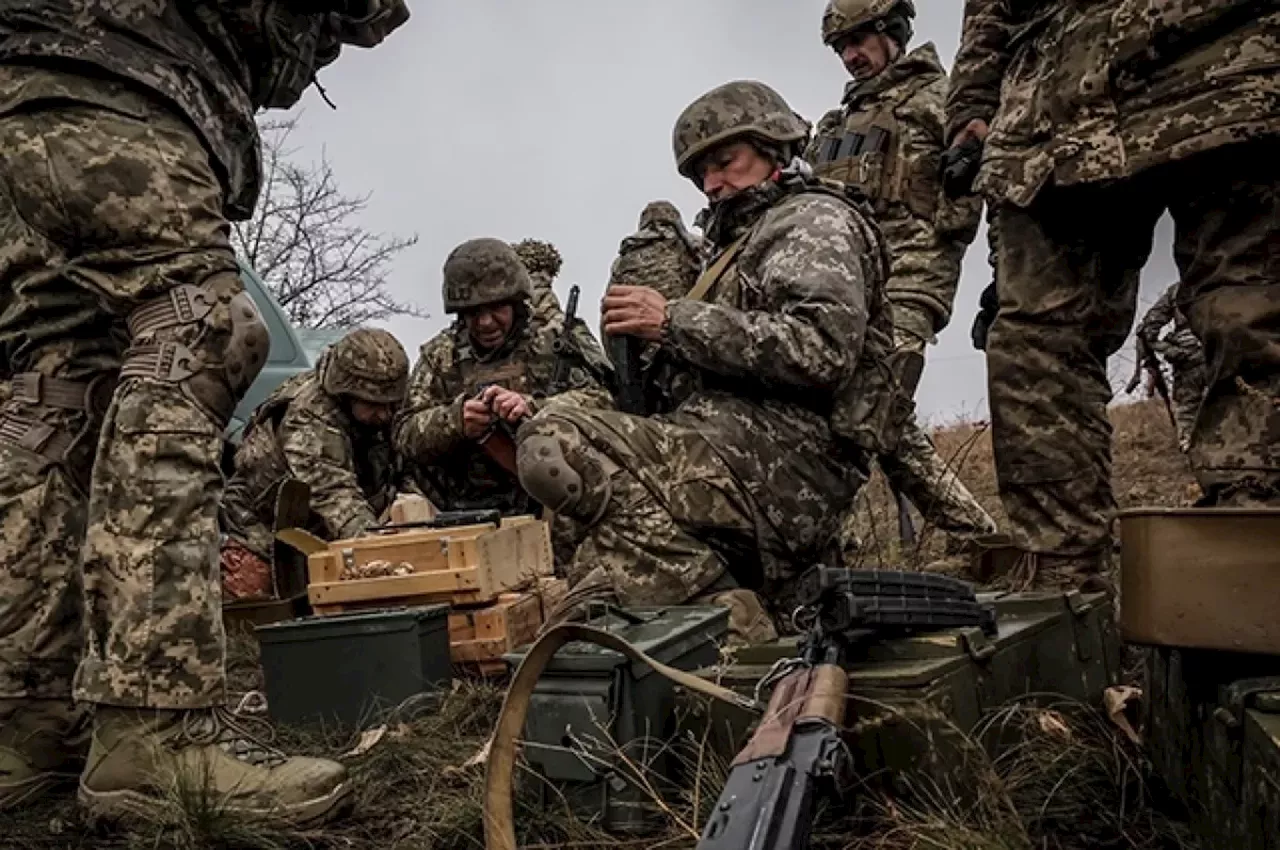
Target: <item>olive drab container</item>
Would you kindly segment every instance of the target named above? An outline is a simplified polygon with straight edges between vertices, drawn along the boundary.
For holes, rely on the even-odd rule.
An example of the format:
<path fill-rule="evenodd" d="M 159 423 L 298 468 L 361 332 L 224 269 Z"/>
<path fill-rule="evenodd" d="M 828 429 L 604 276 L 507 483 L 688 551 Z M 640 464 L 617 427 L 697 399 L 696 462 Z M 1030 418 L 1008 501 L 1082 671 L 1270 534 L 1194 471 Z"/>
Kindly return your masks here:
<path fill-rule="evenodd" d="M 678 750 L 667 744 L 679 727 L 674 686 L 668 679 L 610 649 L 574 641 L 559 649 L 536 685 L 528 710 L 522 744 L 523 755 L 544 781 L 527 783 L 546 807 L 562 807 L 567 803 L 579 819 L 614 833 L 644 829 L 653 808 L 653 795 L 643 789 L 647 782 L 655 791 L 672 790 L 680 771 Z M 585 624 L 616 633 L 657 662 L 685 671 L 715 664 L 728 630 L 728 609 L 720 606 L 596 608 Z M 527 646 L 503 657 L 515 669 L 523 659 Z"/>
<path fill-rule="evenodd" d="M 1119 513 L 1121 539 L 1122 633 L 1127 642 L 1144 649 L 1146 682 L 1143 703 L 1143 738 L 1152 766 L 1172 796 L 1184 806 L 1194 830 L 1206 850 L 1280 850 L 1280 510 L 1257 508 L 1136 508 Z"/>
<path fill-rule="evenodd" d="M 313 616 L 257 627 L 269 714 L 275 722 L 297 725 L 319 724 L 347 729 L 366 728 L 380 723 L 388 712 L 413 696 L 447 691 L 453 682 L 447 619 L 450 606 L 442 604 L 319 617 Z"/>
<path fill-rule="evenodd" d="M 854 770 L 862 777 L 891 776 L 907 770 L 933 778 L 940 788 L 965 789 L 971 735 L 989 713 L 1014 701 L 1030 698 L 1043 704 L 1066 700 L 1101 707 L 1105 689 L 1119 681 L 1120 645 L 1113 604 L 1105 595 L 1071 593 L 977 593 L 977 601 L 995 606 L 996 634 L 989 635 L 979 628 L 952 629 L 862 642 L 845 662 L 850 690 L 845 727 L 854 731 L 849 738 Z M 795 654 L 795 638 L 783 638 L 775 643 L 739 650 L 727 666 L 696 671 L 740 693 L 750 694 L 778 660 Z M 700 709 L 702 726 L 717 753 L 730 759 L 746 742 L 753 717 L 743 710 L 699 697 L 687 698 Z M 983 736 L 987 751 L 999 752 L 1008 741 Z M 999 735 L 999 727 L 984 734 Z"/>

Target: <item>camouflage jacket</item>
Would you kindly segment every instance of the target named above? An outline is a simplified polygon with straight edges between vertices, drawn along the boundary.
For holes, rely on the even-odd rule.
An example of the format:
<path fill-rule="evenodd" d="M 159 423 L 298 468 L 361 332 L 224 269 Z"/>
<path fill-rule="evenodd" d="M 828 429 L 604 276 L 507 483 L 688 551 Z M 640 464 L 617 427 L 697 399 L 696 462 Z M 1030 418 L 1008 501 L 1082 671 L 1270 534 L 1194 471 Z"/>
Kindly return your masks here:
<path fill-rule="evenodd" d="M 322 388 L 314 370 L 291 377 L 258 407 L 247 424 L 235 457 L 235 471 L 225 487 L 222 510 L 225 530 L 265 557 L 269 555 L 251 526 L 273 527 L 275 502 L 281 481 L 295 477 L 310 487 L 312 530 L 326 539 L 341 539 L 354 536 L 375 523 L 394 500 L 402 478 L 401 468 L 392 448 L 390 430 L 361 426 Z"/>
<path fill-rule="evenodd" d="M 887 291 L 890 300 L 931 316 L 934 333 L 941 331 L 950 321 L 965 251 L 976 235 L 982 211 L 981 198 L 971 196 L 953 202 L 943 194 L 940 179 L 941 156 L 945 148 L 945 103 L 949 79 L 931 42 L 903 55 L 875 78 L 848 83 L 841 108 L 827 113 L 820 121 L 805 155 L 817 175 L 857 187 L 871 202 L 893 260 Z"/>
<path fill-rule="evenodd" d="M 1203 347 L 1192 331 L 1185 315 L 1177 306 L 1176 299 L 1179 287 L 1175 284 L 1167 289 L 1145 315 L 1138 328 L 1137 335 L 1152 351 L 1161 355 L 1177 370 L 1203 365 Z M 1161 331 L 1172 322 L 1173 326 L 1169 334 L 1161 338 Z"/>
<path fill-rule="evenodd" d="M 609 368 L 597 343 L 585 326 L 572 336 L 576 344 L 566 387 L 554 387 L 557 355 L 552 348 L 564 325 L 531 315 L 500 349 L 485 354 L 474 350 L 464 324 L 458 322 L 423 345 L 410 380 L 407 405 L 395 425 L 395 444 L 399 452 L 413 464 L 424 489 L 446 510 L 489 508 L 525 511 L 524 496 L 516 480 L 462 433 L 462 405 L 486 384 L 495 383 L 528 396 L 535 412 L 551 395 L 562 395 L 565 401 L 593 407 L 610 407 L 613 403 L 604 378 Z"/>
<path fill-rule="evenodd" d="M 1047 182 L 1063 185 L 1122 178 L 1217 147 L 1280 131 L 1280 75 L 1275 72 L 1276 55 L 1280 54 L 1280 10 L 1272 0 L 1097 0 L 1088 3 L 1059 0 L 967 0 L 962 43 L 956 58 L 948 104 L 948 139 L 974 118 L 989 122 L 991 130 L 976 188 L 991 197 L 1027 206 Z"/>
<path fill-rule="evenodd" d="M 0 66 L 40 66 L 41 72 L 0 76 L 0 113 L 39 99 L 66 99 L 114 107 L 111 77 L 134 84 L 176 108 L 199 133 L 226 188 L 225 213 L 235 220 L 249 217 L 260 190 L 261 168 L 255 107 L 290 105 L 312 81 L 316 70 L 337 58 L 342 43 L 373 45 L 385 35 L 379 23 L 359 24 L 322 12 L 298 12 L 282 0 L 246 0 L 234 3 L 223 0 L 8 0 L 0 4 Z M 262 20 L 270 20 L 276 28 L 273 39 L 263 34 Z M 277 84 L 282 80 L 291 88 L 283 92 Z"/>
<path fill-rule="evenodd" d="M 759 544 L 766 574 L 776 577 L 789 571 L 772 565 L 822 557 L 835 534 L 842 514 L 866 479 L 867 458 L 836 432 L 845 393 L 873 396 L 872 386 L 884 373 L 867 365 L 882 350 L 867 347 L 872 336 L 882 345 L 892 335 L 883 293 L 886 265 L 879 235 L 868 219 L 848 203 L 802 182 L 768 183 L 735 197 L 707 221 L 707 236 L 715 250 L 707 268 L 713 270 L 726 251 L 736 252 L 703 300 L 675 299 L 668 304 L 669 324 L 660 348 L 679 367 L 668 372 L 675 411 L 658 417 L 706 433 L 709 445 L 728 465 L 756 508 Z"/>

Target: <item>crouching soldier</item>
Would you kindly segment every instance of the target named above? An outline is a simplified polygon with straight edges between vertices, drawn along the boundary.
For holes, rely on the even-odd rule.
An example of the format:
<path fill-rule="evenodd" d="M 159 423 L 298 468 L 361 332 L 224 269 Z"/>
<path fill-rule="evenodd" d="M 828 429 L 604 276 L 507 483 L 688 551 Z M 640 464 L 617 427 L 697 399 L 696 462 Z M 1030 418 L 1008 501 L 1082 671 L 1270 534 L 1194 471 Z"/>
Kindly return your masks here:
<path fill-rule="evenodd" d="M 235 471 L 228 482 L 219 515 L 227 539 L 222 548 L 224 600 L 272 596 L 272 561 L 277 503 L 283 484 L 294 479 L 309 488 L 309 531 L 326 540 L 352 538 L 378 522 L 394 500 L 402 474 L 390 440 L 392 419 L 405 400 L 409 371 L 408 355 L 393 335 L 380 329 L 358 329 L 346 335 L 324 354 L 316 368 L 289 379 L 255 410 L 235 455 Z"/>
<path fill-rule="evenodd" d="M 680 298 L 650 286 L 612 285 L 602 302 L 605 333 L 655 343 L 683 374 L 672 376 L 674 410 L 650 417 L 552 403 L 519 428 L 518 439 L 519 480 L 548 509 L 571 516 L 589 529 L 568 570 L 571 603 L 559 615 L 572 618 L 588 600 L 606 597 L 624 606 L 707 602 L 729 606 L 733 640 L 750 643 L 773 638 L 778 618 L 766 615 L 790 613 L 789 583 L 818 561 L 830 561 L 843 513 L 866 480 L 870 454 L 861 447 L 880 403 L 898 398 L 881 388 L 897 384 L 881 360 L 891 345 L 892 328 L 883 296 L 888 260 L 867 214 L 838 187 L 819 184 L 798 159 L 809 129 L 776 92 L 757 82 L 733 82 L 705 94 L 686 109 L 674 128 L 674 152 L 678 170 L 704 192 L 710 205 L 702 218 L 711 258 L 696 284 Z"/>
<path fill-rule="evenodd" d="M 454 325 L 423 345 L 410 381 L 407 406 L 395 425 L 395 447 L 413 464 L 422 486 L 442 510 L 497 509 L 508 515 L 536 512 L 538 508 L 518 482 L 513 444 L 509 439 L 519 421 L 537 412 L 548 397 L 562 393 L 573 403 L 599 406 L 612 404 L 606 384 L 609 366 L 589 330 L 564 335 L 564 319 L 535 314 L 530 305 L 533 289 L 528 270 L 510 245 L 497 239 L 480 238 L 460 244 L 448 257 L 443 268 L 443 299 L 446 312 L 457 316 Z M 556 528 L 557 554 L 567 557 L 571 549 L 566 529 Z"/>

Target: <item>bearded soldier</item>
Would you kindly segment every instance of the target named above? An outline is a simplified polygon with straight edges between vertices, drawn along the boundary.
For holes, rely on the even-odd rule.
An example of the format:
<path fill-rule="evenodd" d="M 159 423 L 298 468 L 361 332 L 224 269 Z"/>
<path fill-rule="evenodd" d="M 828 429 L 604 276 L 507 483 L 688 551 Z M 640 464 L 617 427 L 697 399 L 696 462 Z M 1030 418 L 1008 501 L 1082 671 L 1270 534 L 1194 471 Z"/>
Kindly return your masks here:
<path fill-rule="evenodd" d="M 1209 506 L 1259 506 L 1280 503 L 1280 414 L 1280 291 L 1275 246 L 1280 243 L 1280 74 L 1280 9 L 1265 0 L 1202 2 L 1104 0 L 1088 3 L 969 0 L 948 103 L 948 138 L 957 150 L 978 139 L 986 144 L 975 188 L 996 206 L 999 308 L 986 344 L 998 482 L 1016 543 L 1024 550 L 1023 571 L 1033 581 L 1099 585 L 1112 545 L 1111 429 L 1105 408 L 1112 395 L 1106 360 L 1122 346 L 1133 323 L 1141 269 L 1149 257 L 1156 223 L 1167 210 L 1175 224 L 1174 254 L 1182 279 L 1177 301 L 1205 352 L 1207 389 L 1190 440 L 1190 455 Z"/>
<path fill-rule="evenodd" d="M 907 52 L 915 11 L 911 0 L 831 0 L 822 21 L 823 42 L 837 53 L 852 78 L 845 91 L 842 107 L 823 116 L 805 155 L 819 176 L 835 179 L 857 188 L 872 202 L 892 258 L 887 294 L 892 306 L 896 348 L 918 356 L 900 359 L 906 368 L 899 378 L 913 394 L 923 365 L 923 351 L 949 323 L 965 251 L 977 232 L 982 203 L 974 197 L 951 203 L 942 193 L 939 172 L 943 149 L 944 104 L 948 82 L 932 42 Z M 878 459 L 891 484 L 943 530 L 970 539 L 995 532 L 995 523 L 937 452 L 926 433 L 913 421 L 906 430 L 899 452 Z"/>
<path fill-rule="evenodd" d="M 1173 378 L 1168 401 L 1171 407 L 1180 450 L 1185 453 L 1189 448 L 1192 429 L 1205 392 L 1205 367 L 1203 347 L 1190 328 L 1185 314 L 1177 305 L 1178 284 L 1167 289 L 1145 315 L 1137 328 L 1139 371 L 1145 363 L 1150 368 L 1159 369 L 1158 362 L 1148 362 L 1158 355 L 1168 362 Z M 1173 327 L 1167 335 L 1161 337 L 1162 330 L 1172 323 Z"/>
<path fill-rule="evenodd" d="M 266 360 L 269 344 L 267 328 L 242 284 L 229 239 L 229 220 L 248 218 L 257 203 L 261 171 L 255 109 L 291 107 L 346 43 L 372 48 L 409 17 L 402 0 L 325 0 L 303 5 L 270 0 L 9 0 L 0 5 L 0 360 L 13 381 L 0 423 L 0 809 L 28 799 L 80 774 L 79 800 L 97 815 L 160 814 L 178 781 L 192 782 L 231 815 L 267 815 L 314 823 L 338 812 L 351 795 L 345 770 L 335 762 L 287 757 L 249 739 L 228 712 L 218 568 L 221 439 L 234 409 Z M 89 763 L 71 741 L 75 699 L 95 706 Z"/>
<path fill-rule="evenodd" d="M 497 428 L 510 428 L 537 411 L 548 397 L 565 392 L 576 404 L 609 405 L 611 396 L 602 381 L 609 367 L 588 329 L 571 337 L 576 343 L 557 353 L 556 344 L 563 336 L 563 319 L 549 321 L 531 311 L 531 278 L 512 246 L 495 239 L 481 238 L 462 243 L 448 257 L 443 268 L 444 310 L 457 316 L 454 325 L 423 345 L 410 381 L 408 405 L 394 428 L 397 449 L 415 464 L 436 504 L 444 510 L 497 509 L 507 513 L 528 513 L 535 507 L 516 479 L 513 456 L 507 465 L 488 448 Z"/>
<path fill-rule="evenodd" d="M 882 291 L 886 261 L 878 235 L 866 214 L 839 189 L 813 182 L 799 158 L 809 128 L 774 90 L 758 82 L 737 81 L 710 91 L 690 105 L 675 124 L 673 144 L 678 171 L 701 189 L 711 205 L 703 227 L 714 257 L 690 292 L 671 299 L 652 287 L 614 285 L 602 302 L 605 332 L 655 343 L 687 373 L 673 412 L 646 417 L 551 403 L 518 430 L 518 464 L 521 482 L 540 503 L 587 526 L 586 536 L 567 572 L 579 604 L 598 595 L 628 605 L 715 600 L 731 607 L 731 631 L 737 641 L 769 639 L 775 631 L 753 591 L 779 611 L 788 610 L 787 583 L 802 569 L 830 557 L 840 518 L 866 479 L 866 446 L 898 423 L 903 405 L 879 383 L 890 373 L 875 364 L 891 343 Z"/>
<path fill-rule="evenodd" d="M 289 379 L 255 410 L 235 455 L 235 471 L 228 482 L 221 508 L 222 526 L 228 537 L 222 552 L 224 587 L 232 588 L 240 598 L 271 594 L 271 569 L 277 501 L 284 481 L 297 480 L 309 489 L 310 531 L 327 540 L 351 538 L 377 523 L 396 497 L 401 471 L 391 443 L 391 421 L 405 400 L 409 369 L 407 354 L 394 336 L 384 330 L 358 329 L 346 335 L 324 354 L 316 368 Z"/>

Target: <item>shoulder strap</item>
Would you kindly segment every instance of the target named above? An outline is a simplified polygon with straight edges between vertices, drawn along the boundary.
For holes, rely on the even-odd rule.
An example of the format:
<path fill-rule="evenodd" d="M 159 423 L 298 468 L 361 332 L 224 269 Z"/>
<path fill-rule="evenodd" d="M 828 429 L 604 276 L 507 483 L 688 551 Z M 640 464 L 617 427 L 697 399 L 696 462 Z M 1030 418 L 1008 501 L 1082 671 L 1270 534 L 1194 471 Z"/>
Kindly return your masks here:
<path fill-rule="evenodd" d="M 703 299 L 711 289 L 721 278 L 738 255 L 749 237 L 754 231 L 754 227 L 733 241 L 721 254 L 712 265 L 703 272 L 693 287 L 685 297 L 690 300 L 699 301 Z"/>

